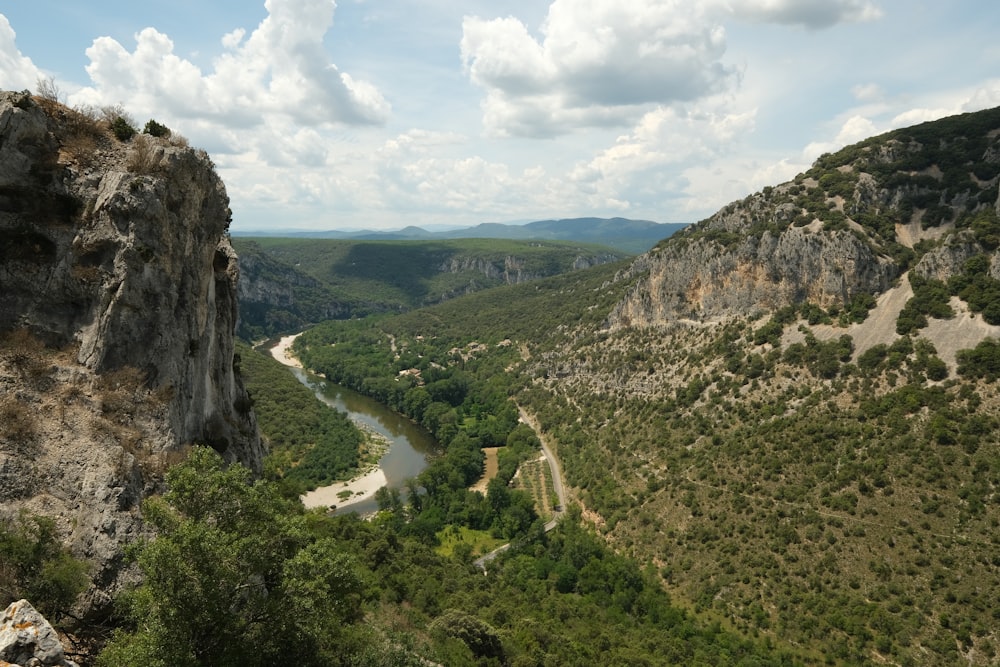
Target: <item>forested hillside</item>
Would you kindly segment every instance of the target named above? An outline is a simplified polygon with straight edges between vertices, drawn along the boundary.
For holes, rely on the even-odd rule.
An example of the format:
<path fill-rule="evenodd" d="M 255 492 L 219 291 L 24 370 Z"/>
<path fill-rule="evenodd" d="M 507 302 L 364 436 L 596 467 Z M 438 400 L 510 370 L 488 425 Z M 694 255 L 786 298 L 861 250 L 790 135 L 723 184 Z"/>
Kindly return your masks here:
<path fill-rule="evenodd" d="M 241 316 L 238 334 L 250 340 L 299 329 L 308 323 L 409 310 L 488 288 L 524 282 L 619 260 L 630 255 L 607 247 L 570 241 L 479 239 L 427 241 L 373 241 L 289 238 L 233 238 L 233 242 L 242 259 L 239 289 Z"/>
<path fill-rule="evenodd" d="M 582 513 L 616 552 L 638 560 L 687 610 L 753 636 L 764 636 L 808 662 L 850 664 L 993 664 L 1000 649 L 1000 436 L 1000 330 L 993 312 L 1000 276 L 996 253 L 1000 111 L 991 110 L 898 131 L 820 159 L 809 173 L 732 205 L 617 272 L 611 266 L 474 295 L 394 318 L 316 328 L 302 339 L 302 357 L 314 367 L 452 435 L 462 433 L 481 445 L 507 416 L 506 396 L 535 415 L 560 458 Z M 420 370 L 422 383 L 397 374 L 409 368 Z M 448 521 L 476 521 L 451 514 Z"/>

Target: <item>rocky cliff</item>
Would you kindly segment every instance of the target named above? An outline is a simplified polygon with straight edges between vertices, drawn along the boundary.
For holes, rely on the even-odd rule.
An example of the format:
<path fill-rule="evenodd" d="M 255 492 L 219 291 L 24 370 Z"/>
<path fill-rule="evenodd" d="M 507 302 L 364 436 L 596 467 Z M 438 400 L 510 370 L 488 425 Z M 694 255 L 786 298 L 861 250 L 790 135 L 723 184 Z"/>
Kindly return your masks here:
<path fill-rule="evenodd" d="M 964 261 L 997 247 L 988 240 L 998 209 L 997 183 L 1000 176 L 1000 110 L 990 110 L 896 131 L 821 157 L 809 171 L 788 182 L 730 204 L 711 217 L 678 233 L 638 259 L 625 275 L 639 282 L 608 318 L 610 326 L 655 326 L 683 319 L 704 321 L 736 315 L 762 314 L 792 304 L 812 303 L 823 308 L 841 308 L 887 291 L 909 268 L 944 281 L 962 271 Z M 991 274 L 1000 276 L 1000 264 L 993 258 Z"/>
<path fill-rule="evenodd" d="M 264 452 L 254 416 L 234 362 L 234 329 L 237 319 L 237 258 L 228 240 L 229 208 L 225 189 L 206 154 L 177 141 L 140 135 L 120 141 L 100 119 L 24 93 L 0 93 L 0 384 L 0 499 L 9 514 L 23 508 L 57 517 L 77 554 L 95 562 L 94 577 L 102 600 L 117 576 L 120 544 L 140 531 L 136 515 L 138 499 L 155 488 L 163 467 L 189 443 L 209 444 L 229 459 L 259 470 Z"/>

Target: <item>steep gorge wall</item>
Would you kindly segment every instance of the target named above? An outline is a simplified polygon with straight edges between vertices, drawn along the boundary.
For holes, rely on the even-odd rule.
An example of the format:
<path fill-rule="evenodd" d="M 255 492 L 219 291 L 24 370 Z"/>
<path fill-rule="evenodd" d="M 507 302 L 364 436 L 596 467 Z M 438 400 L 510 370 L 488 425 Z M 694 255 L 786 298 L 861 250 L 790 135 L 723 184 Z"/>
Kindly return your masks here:
<path fill-rule="evenodd" d="M 824 308 L 847 304 L 858 295 L 881 295 L 907 270 L 942 280 L 962 272 L 965 261 L 979 254 L 991 255 L 991 276 L 1000 275 L 995 228 L 1000 210 L 1000 108 L 898 130 L 820 157 L 810 170 L 790 182 L 772 187 L 728 205 L 709 218 L 678 233 L 636 260 L 621 277 L 636 279 L 636 285 L 609 315 L 609 327 L 658 326 L 680 319 L 704 320 L 760 314 L 808 301 Z"/>
<path fill-rule="evenodd" d="M 131 366 L 144 373 L 150 386 L 172 392 L 170 427 L 177 443 L 200 442 L 212 445 L 228 458 L 260 470 L 263 451 L 246 394 L 233 367 L 238 272 L 237 259 L 227 237 L 230 214 L 224 187 L 205 153 L 163 142 L 137 141 L 130 147 L 113 142 L 95 145 L 96 156 L 81 164 L 65 152 L 66 128 L 24 93 L 0 94 L 0 278 L 4 295 L 0 311 L 0 331 L 24 326 L 52 345 L 79 343 L 78 362 L 98 373 Z"/>
<path fill-rule="evenodd" d="M 646 274 L 614 310 L 610 320 L 617 325 L 651 326 L 677 319 L 709 320 L 722 317 L 761 314 L 795 303 L 812 302 L 825 307 L 835 303 L 845 303 L 861 292 L 876 294 L 886 290 L 898 274 L 895 264 L 887 258 L 876 255 L 870 247 L 848 232 L 819 233 L 809 228 L 791 228 L 780 234 L 765 233 L 760 237 L 746 236 L 729 246 L 705 238 L 658 247 L 635 262 L 628 273 L 635 276 Z"/>
<path fill-rule="evenodd" d="M 19 93 L 0 93 L 0 522 L 14 519 L 20 511 L 52 517 L 76 556 L 90 561 L 93 584 L 77 613 L 102 613 L 128 574 L 123 568 L 122 546 L 143 532 L 138 510 L 141 499 L 159 489 L 163 471 L 191 443 L 211 445 L 227 459 L 261 471 L 264 450 L 248 395 L 242 384 L 234 357 L 234 329 L 237 319 L 237 258 L 226 235 L 230 216 L 225 189 L 206 155 L 177 142 L 138 136 L 125 144 L 72 110 Z"/>

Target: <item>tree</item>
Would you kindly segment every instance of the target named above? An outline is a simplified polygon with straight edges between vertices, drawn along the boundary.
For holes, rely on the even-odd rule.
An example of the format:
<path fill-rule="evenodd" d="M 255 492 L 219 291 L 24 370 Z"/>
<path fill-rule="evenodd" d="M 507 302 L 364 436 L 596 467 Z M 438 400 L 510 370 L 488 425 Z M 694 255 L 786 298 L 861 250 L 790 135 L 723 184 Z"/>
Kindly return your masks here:
<path fill-rule="evenodd" d="M 158 535 L 137 547 L 136 560 L 145 578 L 142 584 L 124 598 L 125 614 L 136 625 L 132 632 L 119 631 L 100 657 L 100 665 L 210 665 L 337 664 L 339 653 L 336 642 L 344 637 L 345 628 L 360 617 L 361 582 L 348 556 L 339 553 L 335 541 L 311 539 L 302 514 L 279 495 L 275 484 L 261 481 L 251 483 L 249 471 L 238 464 L 226 468 L 220 456 L 208 448 L 196 448 L 188 460 L 167 474 L 169 492 L 143 502 L 143 516 Z"/>
<path fill-rule="evenodd" d="M 0 596 L 13 600 L 27 597 L 38 610 L 53 620 L 57 620 L 68 611 L 78 596 L 89 584 L 86 564 L 72 557 L 59 541 L 54 520 L 49 517 L 21 515 L 18 519 L 7 523 L 0 523 Z"/>

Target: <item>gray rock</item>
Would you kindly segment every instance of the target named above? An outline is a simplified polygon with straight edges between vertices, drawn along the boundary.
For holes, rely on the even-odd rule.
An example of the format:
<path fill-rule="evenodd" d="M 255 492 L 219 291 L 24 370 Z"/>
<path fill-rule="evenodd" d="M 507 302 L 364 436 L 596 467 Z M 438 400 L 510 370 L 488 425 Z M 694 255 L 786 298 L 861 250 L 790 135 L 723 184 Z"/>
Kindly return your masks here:
<path fill-rule="evenodd" d="M 75 663 L 66 660 L 63 647 L 56 632 L 48 622 L 27 600 L 21 599 L 9 605 L 0 618 L 0 662 L 13 663 L 11 667 L 22 665 L 26 667 L 75 667 Z"/>
<path fill-rule="evenodd" d="M 151 387 L 170 389 L 169 423 L 176 443 L 209 443 L 231 461 L 238 461 L 260 472 L 264 451 L 245 391 L 233 365 L 239 265 L 227 235 L 231 215 L 224 186 L 205 152 L 148 138 L 130 146 L 111 141 L 99 158 L 84 165 L 65 158 L 68 129 L 22 93 L 0 93 L 0 249 L 0 280 L 5 293 L 0 309 L 0 331 L 24 324 L 52 344 L 79 343 L 79 362 L 99 373 L 130 366 L 144 372 Z"/>
<path fill-rule="evenodd" d="M 73 613 L 78 619 L 107 610 L 116 592 L 135 576 L 123 563 L 123 545 L 144 535 L 138 503 L 159 489 L 165 467 L 181 458 L 185 444 L 210 444 L 229 461 L 238 461 L 260 472 L 264 449 L 245 388 L 234 365 L 234 330 L 237 320 L 238 261 L 227 236 L 230 216 L 226 191 L 206 153 L 149 136 L 122 144 L 90 120 L 64 107 L 35 100 L 28 94 L 0 92 L 0 337 L 22 328 L 49 345 L 44 366 L 32 382 L 11 365 L 9 351 L 0 349 L 0 401 L 15 396 L 14 406 L 30 424 L 30 437 L 10 437 L 11 430 L 0 430 L 0 521 L 15 519 L 21 511 L 52 517 L 74 556 L 89 561 L 92 584 Z"/>

